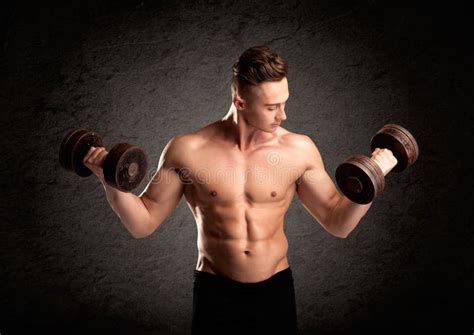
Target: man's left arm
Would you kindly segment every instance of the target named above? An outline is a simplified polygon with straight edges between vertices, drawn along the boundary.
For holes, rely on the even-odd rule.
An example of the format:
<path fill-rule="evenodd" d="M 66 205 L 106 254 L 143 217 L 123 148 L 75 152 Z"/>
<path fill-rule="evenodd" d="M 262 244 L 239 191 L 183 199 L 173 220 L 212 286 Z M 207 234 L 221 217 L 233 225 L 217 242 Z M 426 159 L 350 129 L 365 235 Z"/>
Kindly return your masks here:
<path fill-rule="evenodd" d="M 309 136 L 302 135 L 301 140 L 301 147 L 304 151 L 302 153 L 307 161 L 307 167 L 304 173 L 297 181 L 297 193 L 304 208 L 332 235 L 341 238 L 346 238 L 350 232 L 354 229 L 368 210 L 372 203 L 362 205 L 353 202 L 343 195 L 339 193 L 334 183 L 325 170 L 322 158 L 316 146 Z"/>

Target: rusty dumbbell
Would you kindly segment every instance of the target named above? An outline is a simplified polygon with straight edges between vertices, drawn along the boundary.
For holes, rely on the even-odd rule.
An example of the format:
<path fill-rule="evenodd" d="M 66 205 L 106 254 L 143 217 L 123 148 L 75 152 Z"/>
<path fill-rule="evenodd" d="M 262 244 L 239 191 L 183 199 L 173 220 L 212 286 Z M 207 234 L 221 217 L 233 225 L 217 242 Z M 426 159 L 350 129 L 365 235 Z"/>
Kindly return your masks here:
<path fill-rule="evenodd" d="M 353 202 L 361 204 L 365 204 L 369 203 L 383 191 L 385 184 L 385 177 L 381 169 L 374 160 L 364 155 L 357 154 L 351 156 L 343 163 L 336 168 L 336 181 L 342 193 Z M 370 145 L 372 152 L 377 148 L 385 148 L 390 149 L 397 160 L 397 165 L 390 171 L 397 172 L 401 172 L 410 166 L 417 160 L 419 153 L 419 149 L 416 140 L 409 131 L 401 126 L 394 124 L 386 124 L 371 138 Z"/>
<path fill-rule="evenodd" d="M 107 155 L 102 166 L 105 180 L 109 185 L 123 192 L 129 192 L 139 186 L 147 173 L 148 161 L 146 154 L 141 148 L 127 143 L 119 143 L 112 148 Z M 76 128 L 68 132 L 65 136 L 61 144 L 59 152 L 59 160 L 62 167 L 82 177 L 86 177 L 91 175 L 92 171 L 83 164 L 84 158 L 91 146 L 100 147 L 104 147 L 102 139 L 97 133 L 84 129 Z"/>

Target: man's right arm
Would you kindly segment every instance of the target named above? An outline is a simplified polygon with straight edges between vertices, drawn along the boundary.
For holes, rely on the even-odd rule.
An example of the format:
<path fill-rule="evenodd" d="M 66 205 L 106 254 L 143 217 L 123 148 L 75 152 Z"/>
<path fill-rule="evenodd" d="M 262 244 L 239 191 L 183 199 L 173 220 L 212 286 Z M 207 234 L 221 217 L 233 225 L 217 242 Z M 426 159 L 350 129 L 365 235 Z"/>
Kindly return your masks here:
<path fill-rule="evenodd" d="M 176 136 L 169 141 L 162 153 L 159 161 L 157 170 L 145 189 L 138 197 L 134 193 L 122 192 L 108 185 L 100 174 L 99 179 L 103 184 L 108 202 L 113 210 L 130 233 L 135 238 L 143 238 L 153 233 L 159 226 L 171 213 L 180 201 L 184 191 L 184 186 L 175 170 L 179 164 L 178 159 L 182 153 L 183 142 L 180 136 Z"/>

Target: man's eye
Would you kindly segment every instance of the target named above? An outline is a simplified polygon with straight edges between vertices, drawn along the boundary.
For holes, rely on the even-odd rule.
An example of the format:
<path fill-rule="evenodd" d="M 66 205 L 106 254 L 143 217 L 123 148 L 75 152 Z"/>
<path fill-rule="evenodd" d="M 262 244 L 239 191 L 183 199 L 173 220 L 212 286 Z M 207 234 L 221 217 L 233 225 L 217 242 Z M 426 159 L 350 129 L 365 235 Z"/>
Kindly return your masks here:
<path fill-rule="evenodd" d="M 273 107 L 274 108 L 268 108 L 269 111 L 273 111 L 277 109 Z"/>

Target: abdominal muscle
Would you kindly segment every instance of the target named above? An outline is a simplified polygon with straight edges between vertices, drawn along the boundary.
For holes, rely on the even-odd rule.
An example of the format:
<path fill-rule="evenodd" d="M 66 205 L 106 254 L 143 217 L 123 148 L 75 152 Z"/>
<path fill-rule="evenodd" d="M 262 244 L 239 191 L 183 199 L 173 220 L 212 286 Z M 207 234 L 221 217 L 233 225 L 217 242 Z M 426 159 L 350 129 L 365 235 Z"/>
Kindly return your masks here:
<path fill-rule="evenodd" d="M 267 224 L 260 222 L 249 222 L 245 220 L 241 222 L 226 222 L 214 224 L 204 222 L 198 223 L 198 260 L 196 269 L 200 271 L 219 274 L 236 281 L 250 283 L 266 280 L 276 273 L 289 267 L 287 256 L 288 242 L 283 229 L 283 222 L 274 221 Z"/>

